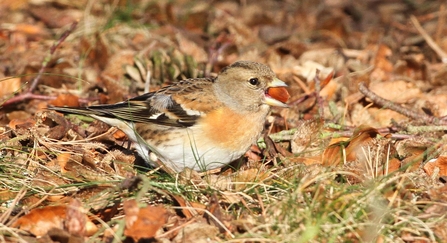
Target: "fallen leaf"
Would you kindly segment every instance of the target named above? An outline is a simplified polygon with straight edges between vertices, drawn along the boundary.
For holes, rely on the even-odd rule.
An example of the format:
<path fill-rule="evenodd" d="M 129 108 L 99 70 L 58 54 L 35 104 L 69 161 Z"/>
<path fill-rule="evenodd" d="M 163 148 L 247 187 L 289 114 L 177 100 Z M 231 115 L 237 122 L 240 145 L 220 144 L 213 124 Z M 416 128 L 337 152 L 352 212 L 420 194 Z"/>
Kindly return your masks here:
<path fill-rule="evenodd" d="M 77 236 L 82 236 L 80 237 L 86 236 L 86 230 L 85 226 L 86 226 L 87 219 L 85 215 L 85 209 L 83 209 L 80 201 L 76 199 L 72 199 L 68 205 L 67 204 L 66 217 L 64 223 L 65 227 L 70 234 Z"/>
<path fill-rule="evenodd" d="M 113 137 L 118 140 L 122 140 L 126 138 L 126 134 L 120 130 L 118 129 L 117 131 L 113 133 Z"/>
<path fill-rule="evenodd" d="M 189 219 L 199 214 L 203 214 L 203 209 L 207 208 L 206 207 L 206 206 L 200 203 L 194 202 L 189 202 L 181 196 L 177 195 L 170 194 L 176 201 L 181 209 L 181 211 L 186 218 Z M 195 209 L 195 208 L 199 209 L 198 211 L 196 210 Z"/>
<path fill-rule="evenodd" d="M 58 155 L 56 160 L 58 165 L 59 165 L 63 174 L 67 172 L 67 170 L 65 168 L 71 156 L 71 154 L 69 153 L 62 153 Z"/>
<path fill-rule="evenodd" d="M 202 222 L 198 222 L 189 224 L 182 228 L 172 242 L 175 243 L 199 243 L 214 242 L 219 242 L 215 240 L 219 232 L 218 228 L 212 225 Z"/>
<path fill-rule="evenodd" d="M 212 218 L 209 214 L 205 214 L 205 217 L 211 225 L 218 227 L 220 232 L 223 233 L 227 232 L 227 230 L 231 228 L 231 216 L 226 214 L 219 203 L 218 197 L 214 193 L 210 198 L 209 205 L 208 203 L 207 209 L 213 216 Z"/>
<path fill-rule="evenodd" d="M 399 160 L 394 157 L 395 149 L 394 147 L 385 136 L 380 134 L 377 129 L 366 126 L 359 126 L 349 140 L 345 141 L 341 141 L 331 145 L 326 148 L 323 154 L 323 166 L 329 166 L 346 165 L 355 173 L 357 173 L 361 176 L 374 176 L 381 175 L 395 171 L 400 168 L 401 164 Z"/>
<path fill-rule="evenodd" d="M 39 237 L 45 235 L 51 228 L 55 228 L 64 229 L 64 222 L 66 215 L 67 209 L 65 205 L 60 206 L 48 206 L 43 208 L 39 208 L 31 210 L 30 213 L 19 218 L 12 226 L 13 227 L 18 228 L 22 230 L 28 231 L 35 235 Z"/>
<path fill-rule="evenodd" d="M 48 34 L 47 30 L 43 28 L 43 27 L 39 25 L 31 24 L 19 23 L 21 24 L 16 24 L 14 27 L 14 31 L 24 33 L 24 34 L 33 36 L 44 35 Z"/>
<path fill-rule="evenodd" d="M 258 182 L 263 180 L 267 178 L 270 174 L 270 173 L 263 171 L 259 170 L 259 168 L 252 168 L 247 170 L 239 171 L 232 175 L 232 176 L 231 184 L 234 184 L 235 188 L 237 191 L 242 190 L 253 183 L 254 182 Z"/>
<path fill-rule="evenodd" d="M 430 176 L 432 176 L 436 173 L 437 173 L 436 176 L 439 177 L 443 176 L 447 176 L 447 156 L 441 156 L 436 159 L 433 159 L 427 162 L 423 167 L 424 171 Z"/>
<path fill-rule="evenodd" d="M 20 91 L 21 85 L 21 78 L 8 77 L 0 80 L 0 98 L 7 96 L 7 95 L 12 97 L 14 93 L 18 93 Z"/>
<path fill-rule="evenodd" d="M 131 200 L 124 202 L 124 211 L 125 215 L 126 227 L 124 233 L 127 237 L 130 237 L 137 241 L 141 239 L 146 239 L 155 237 L 158 230 L 167 222 L 167 218 L 168 212 L 164 207 L 158 206 L 147 206 L 143 208 L 139 208 L 135 200 Z"/>
<path fill-rule="evenodd" d="M 56 106 L 62 106 L 75 107 L 79 107 L 79 97 L 75 95 L 69 94 L 59 94 L 56 99 L 49 102 L 51 105 Z"/>
<path fill-rule="evenodd" d="M 24 9 L 30 4 L 28 0 L 3 0 L 2 3 L 2 5 L 10 10 L 15 11 L 15 10 Z"/>
<path fill-rule="evenodd" d="M 14 119 L 9 122 L 9 127 L 14 130 L 21 128 L 26 129 L 28 129 L 32 127 L 36 124 L 36 121 L 34 119 L 30 118 L 26 119 Z"/>
<path fill-rule="evenodd" d="M 412 101 L 421 97 L 421 92 L 419 88 L 415 85 L 411 83 L 401 80 L 396 81 L 380 82 L 373 82 L 369 85 L 370 90 L 379 96 L 391 101 L 402 104 Z"/>
<path fill-rule="evenodd" d="M 368 113 L 381 125 L 379 126 L 385 127 L 390 125 L 391 121 L 398 122 L 398 123 L 403 122 L 408 119 L 408 118 L 400 113 L 397 112 L 389 109 L 378 108 L 374 107 L 370 107 L 369 109 L 368 107 Z"/>
<path fill-rule="evenodd" d="M 299 76 L 304 78 L 307 82 L 311 82 L 315 77 L 317 74 L 317 70 L 319 70 L 319 74 L 318 75 L 321 80 L 323 80 L 322 84 L 324 84 L 330 81 L 333 76 L 334 70 L 334 68 L 330 67 L 326 67 L 323 65 L 314 61 L 309 61 L 309 60 L 304 62 L 301 66 L 295 66 L 294 69 L 294 73 Z M 332 52 L 334 51 L 333 49 Z"/>

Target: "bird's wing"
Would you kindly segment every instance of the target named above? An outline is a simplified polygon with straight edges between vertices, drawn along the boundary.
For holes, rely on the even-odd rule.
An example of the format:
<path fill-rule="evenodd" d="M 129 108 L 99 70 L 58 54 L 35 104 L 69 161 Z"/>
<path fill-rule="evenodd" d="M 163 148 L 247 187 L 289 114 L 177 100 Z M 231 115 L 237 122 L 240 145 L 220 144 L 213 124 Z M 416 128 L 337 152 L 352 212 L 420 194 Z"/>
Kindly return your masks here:
<path fill-rule="evenodd" d="M 106 105 L 98 105 L 81 108 L 57 107 L 50 108 L 65 113 L 72 113 L 84 115 L 90 115 L 102 117 L 115 118 L 136 123 L 152 123 L 162 125 L 180 127 L 188 127 L 194 125 L 198 118 L 212 110 L 218 108 L 221 104 L 213 94 L 212 89 L 213 79 L 204 78 L 202 79 L 189 79 L 181 81 L 173 85 L 165 87 L 155 92 L 147 93 L 116 104 Z"/>

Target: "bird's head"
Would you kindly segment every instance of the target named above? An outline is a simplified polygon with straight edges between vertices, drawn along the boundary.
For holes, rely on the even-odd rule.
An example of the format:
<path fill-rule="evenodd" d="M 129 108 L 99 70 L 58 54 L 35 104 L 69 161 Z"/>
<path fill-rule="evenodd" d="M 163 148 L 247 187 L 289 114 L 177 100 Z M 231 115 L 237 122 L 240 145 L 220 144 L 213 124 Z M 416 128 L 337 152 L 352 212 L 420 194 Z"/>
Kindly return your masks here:
<path fill-rule="evenodd" d="M 287 107 L 286 102 L 290 96 L 285 88 L 287 85 L 276 77 L 275 73 L 267 66 L 261 63 L 246 61 L 238 61 L 223 69 L 219 74 L 215 81 L 216 93 L 226 104 L 235 109 L 239 109 L 242 108 L 248 111 L 261 109 L 262 107 L 271 106 Z"/>

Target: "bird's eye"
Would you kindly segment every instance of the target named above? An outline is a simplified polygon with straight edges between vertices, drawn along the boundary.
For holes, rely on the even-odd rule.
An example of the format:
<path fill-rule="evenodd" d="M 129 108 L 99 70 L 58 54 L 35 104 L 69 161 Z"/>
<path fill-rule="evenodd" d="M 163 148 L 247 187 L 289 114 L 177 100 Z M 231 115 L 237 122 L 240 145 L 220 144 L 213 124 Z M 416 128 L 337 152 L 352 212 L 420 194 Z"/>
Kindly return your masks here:
<path fill-rule="evenodd" d="M 255 86 L 259 84 L 259 82 L 258 78 L 250 78 L 249 81 L 250 84 Z"/>

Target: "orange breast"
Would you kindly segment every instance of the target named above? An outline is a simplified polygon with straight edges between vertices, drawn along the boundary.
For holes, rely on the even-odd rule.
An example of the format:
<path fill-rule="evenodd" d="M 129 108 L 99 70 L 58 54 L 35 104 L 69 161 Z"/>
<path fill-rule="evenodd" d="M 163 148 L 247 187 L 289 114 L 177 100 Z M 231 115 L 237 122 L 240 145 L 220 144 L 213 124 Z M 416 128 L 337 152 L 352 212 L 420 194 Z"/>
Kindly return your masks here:
<path fill-rule="evenodd" d="M 265 120 L 265 116 L 268 111 L 263 111 L 250 115 L 245 115 L 234 112 L 228 108 L 221 108 L 209 113 L 204 118 L 204 131 L 208 139 L 216 143 L 216 146 L 223 146 L 227 149 L 236 151 L 248 149 L 252 144 L 256 142 L 262 131 Z"/>

